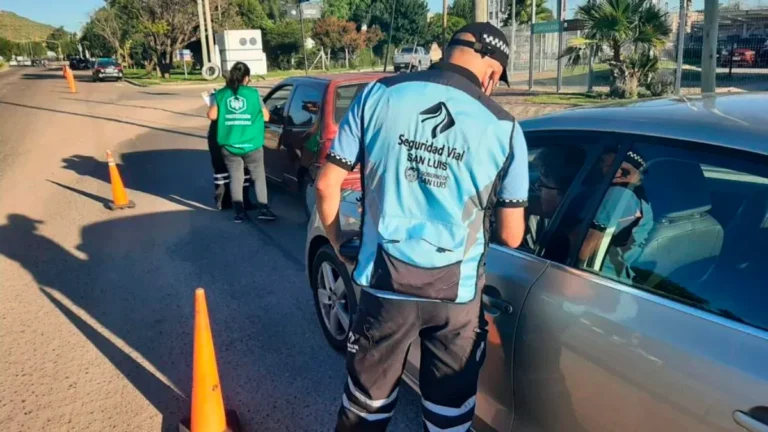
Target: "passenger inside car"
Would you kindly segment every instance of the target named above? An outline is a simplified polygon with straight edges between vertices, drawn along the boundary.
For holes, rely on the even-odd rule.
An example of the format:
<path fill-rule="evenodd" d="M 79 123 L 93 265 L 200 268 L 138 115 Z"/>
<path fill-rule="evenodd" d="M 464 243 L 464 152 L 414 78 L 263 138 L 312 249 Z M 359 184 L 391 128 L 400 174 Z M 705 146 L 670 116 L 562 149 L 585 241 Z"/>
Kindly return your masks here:
<path fill-rule="evenodd" d="M 639 257 L 648 235 L 653 225 L 653 214 L 642 183 L 645 161 L 638 153 L 630 151 L 626 155 L 615 175 L 592 222 L 579 254 L 579 261 L 589 267 L 602 269 L 602 273 L 613 278 L 630 281 L 633 277 L 631 265 Z M 603 154 L 601 166 L 606 175 L 612 165 L 616 154 Z"/>
<path fill-rule="evenodd" d="M 547 147 L 537 152 L 533 158 L 531 171 L 539 174 L 536 179 L 531 179 L 531 190 L 529 196 L 529 205 L 526 210 L 527 222 L 523 245 L 524 249 L 534 250 L 541 240 L 542 236 L 572 183 L 582 166 L 585 156 L 584 151 L 578 147 L 569 148 Z"/>

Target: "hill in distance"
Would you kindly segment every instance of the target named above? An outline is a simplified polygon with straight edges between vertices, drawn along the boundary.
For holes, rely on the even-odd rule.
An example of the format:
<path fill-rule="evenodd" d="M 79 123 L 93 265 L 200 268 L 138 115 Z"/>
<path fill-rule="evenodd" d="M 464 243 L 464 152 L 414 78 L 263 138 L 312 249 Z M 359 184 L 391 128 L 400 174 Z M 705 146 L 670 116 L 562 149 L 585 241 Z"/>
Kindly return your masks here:
<path fill-rule="evenodd" d="M 12 41 L 18 41 L 34 39 L 45 39 L 56 28 L 52 26 L 36 22 L 11 12 L 0 10 L 0 37 L 8 39 Z"/>

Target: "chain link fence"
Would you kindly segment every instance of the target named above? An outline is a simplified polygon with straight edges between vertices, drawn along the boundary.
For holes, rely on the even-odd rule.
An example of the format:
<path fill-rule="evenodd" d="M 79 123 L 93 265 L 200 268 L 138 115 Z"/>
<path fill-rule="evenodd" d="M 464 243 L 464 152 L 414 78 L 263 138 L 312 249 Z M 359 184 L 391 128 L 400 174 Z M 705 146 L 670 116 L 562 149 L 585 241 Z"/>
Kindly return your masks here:
<path fill-rule="evenodd" d="M 768 90 L 768 8 L 743 9 L 740 5 L 733 8 L 723 5 L 720 10 L 718 22 L 718 37 L 716 51 L 716 86 L 718 92 L 737 91 L 761 91 Z M 682 55 L 681 61 L 682 70 L 680 86 L 682 93 L 699 93 L 701 87 L 702 57 L 704 38 L 704 11 L 692 11 L 686 14 Z M 672 20 L 672 26 L 676 37 L 680 21 L 679 12 Z M 677 41 L 673 40 L 668 44 L 674 47 L 672 59 L 677 60 Z"/>
<path fill-rule="evenodd" d="M 747 9 L 741 4 L 731 7 L 724 3 L 719 13 L 716 58 L 716 84 L 718 92 L 739 91 L 768 91 L 768 8 L 755 8 Z M 502 28 L 513 46 L 508 67 L 512 88 L 519 90 L 530 89 L 529 73 L 532 73 L 533 90 L 544 92 L 553 92 L 557 90 L 558 73 L 558 54 L 568 46 L 569 39 L 582 36 L 580 31 L 568 31 L 563 33 L 563 43 L 559 44 L 559 34 L 555 32 L 531 35 L 531 25 L 516 25 Z M 660 76 L 673 85 L 676 79 L 676 71 L 679 63 L 681 70 L 680 89 L 683 94 L 700 93 L 702 78 L 702 57 L 704 37 L 704 12 L 695 10 L 687 13 L 681 29 L 679 10 L 668 10 L 672 32 L 666 45 L 660 52 Z M 588 90 L 591 80 L 591 90 L 608 92 L 611 80 L 611 72 L 608 66 L 608 58 L 595 58 L 591 75 L 588 66 L 562 67 L 561 92 L 583 92 Z M 684 31 L 682 55 L 678 58 L 678 31 Z M 533 51 L 529 48 L 533 42 Z"/>

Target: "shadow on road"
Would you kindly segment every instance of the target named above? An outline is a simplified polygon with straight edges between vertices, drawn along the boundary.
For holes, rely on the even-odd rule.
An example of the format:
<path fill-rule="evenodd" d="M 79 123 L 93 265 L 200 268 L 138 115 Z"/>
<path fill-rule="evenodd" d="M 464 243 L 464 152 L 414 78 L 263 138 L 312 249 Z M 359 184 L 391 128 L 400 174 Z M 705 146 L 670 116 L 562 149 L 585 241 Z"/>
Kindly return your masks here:
<path fill-rule="evenodd" d="M 34 277 L 42 293 L 163 416 L 163 432 L 173 430 L 179 418 L 187 412 L 191 373 L 193 314 L 193 290 L 200 285 L 206 288 L 226 403 L 236 408 L 254 430 L 327 430 L 338 404 L 337 394 L 343 381 L 343 366 L 340 357 L 328 348 L 317 325 L 300 258 L 303 243 L 296 245 L 295 238 L 304 236 L 291 221 L 253 230 L 232 223 L 218 212 L 182 210 L 114 219 L 82 227 L 78 248 L 87 258 L 81 259 L 37 230 L 43 222 L 18 214 L 8 215 L 6 224 L 0 225 L 0 254 L 18 263 Z M 332 373 L 323 368 L 319 375 L 317 364 L 334 365 Z M 294 409 L 313 411 L 293 416 Z M 321 394 L 329 388 L 335 389 L 334 394 Z M 317 412 L 326 417 L 318 424 Z M 289 260 L 283 259 L 284 253 L 294 256 Z"/>
<path fill-rule="evenodd" d="M 43 73 L 25 73 L 21 75 L 21 79 L 28 80 L 60 80 L 65 83 L 66 82 L 61 71 L 57 71 L 58 73 L 53 72 Z M 80 74 L 74 75 L 75 81 L 82 82 L 92 82 L 92 79 L 90 75 L 86 76 Z"/>
<path fill-rule="evenodd" d="M 100 116 L 90 114 L 78 113 L 67 111 L 28 105 L 5 101 L 0 101 L 0 104 L 30 109 L 62 114 L 80 117 L 90 118 L 135 126 L 157 131 L 198 138 L 206 138 L 204 134 L 199 134 L 166 128 L 159 127 L 115 118 Z"/>
<path fill-rule="evenodd" d="M 79 102 L 97 104 L 115 106 L 132 108 L 154 110 L 170 113 L 176 115 L 186 116 L 200 118 L 205 118 L 205 116 L 198 114 L 187 113 L 170 110 L 162 108 L 153 107 L 137 105 L 126 104 L 122 104 L 109 102 L 90 100 L 79 99 L 73 98 L 63 98 L 61 99 Z"/>

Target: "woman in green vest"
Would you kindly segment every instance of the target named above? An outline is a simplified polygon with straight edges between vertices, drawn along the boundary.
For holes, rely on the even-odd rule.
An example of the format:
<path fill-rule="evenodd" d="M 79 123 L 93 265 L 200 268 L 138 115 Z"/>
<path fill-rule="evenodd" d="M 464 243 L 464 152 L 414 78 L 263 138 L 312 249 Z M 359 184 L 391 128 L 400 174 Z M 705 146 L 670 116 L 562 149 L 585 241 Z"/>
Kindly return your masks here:
<path fill-rule="evenodd" d="M 270 117 L 257 90 L 247 86 L 250 81 L 250 68 L 244 63 L 237 61 L 230 70 L 225 87 L 215 93 L 215 104 L 211 104 L 207 117 L 212 121 L 217 121 L 217 138 L 230 178 L 230 190 L 235 211 L 235 222 L 240 224 L 246 217 L 243 201 L 244 166 L 248 167 L 256 191 L 257 207 L 256 218 L 260 220 L 274 220 L 277 216 L 268 208 L 263 149 L 264 141 L 264 122 Z"/>

